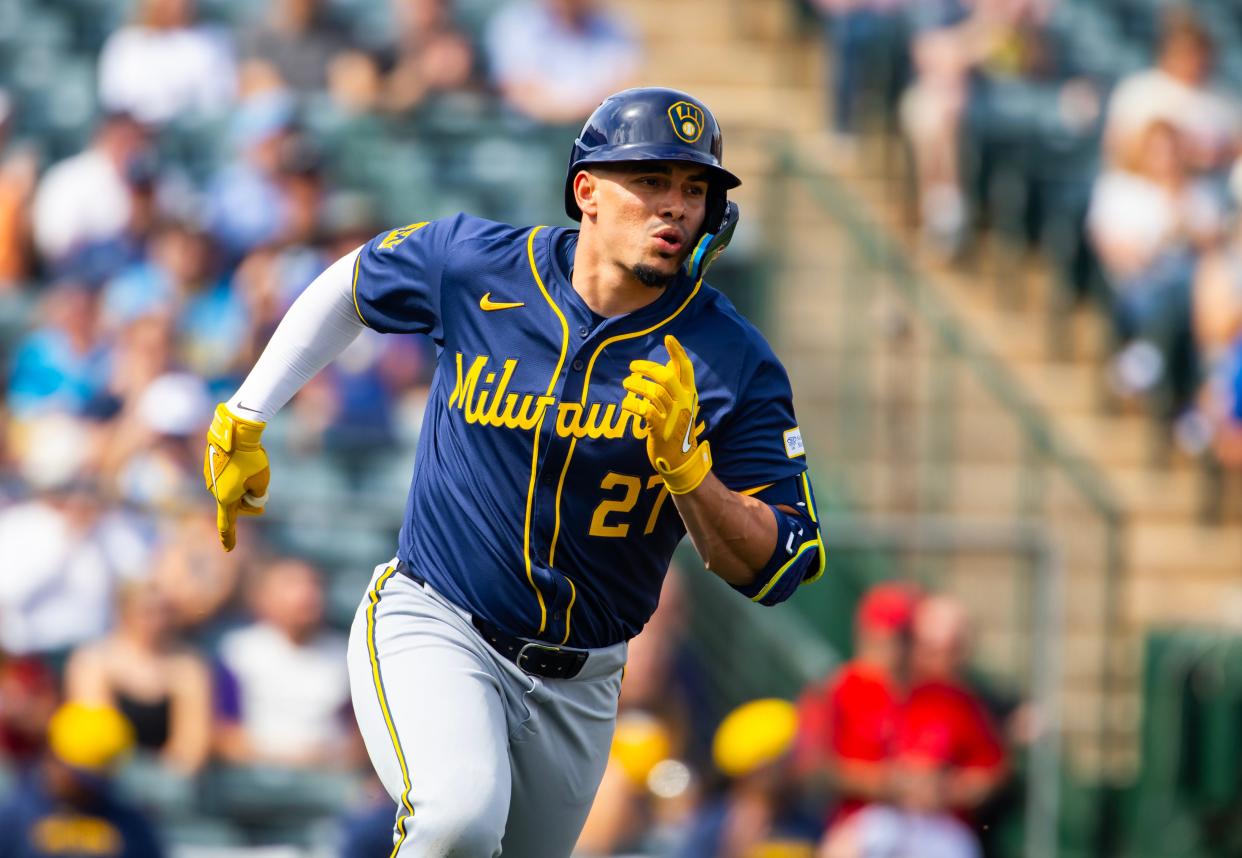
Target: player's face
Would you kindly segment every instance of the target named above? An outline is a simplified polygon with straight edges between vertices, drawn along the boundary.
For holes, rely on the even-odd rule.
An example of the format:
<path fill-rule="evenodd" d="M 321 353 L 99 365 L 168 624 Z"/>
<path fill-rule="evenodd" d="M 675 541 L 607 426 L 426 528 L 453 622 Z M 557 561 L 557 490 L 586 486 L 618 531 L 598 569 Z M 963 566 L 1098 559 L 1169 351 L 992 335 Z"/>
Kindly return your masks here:
<path fill-rule="evenodd" d="M 664 286 L 676 275 L 704 222 L 710 175 L 697 165 L 652 161 L 592 172 L 596 180 L 594 218 L 599 237 L 614 261 L 648 286 Z"/>

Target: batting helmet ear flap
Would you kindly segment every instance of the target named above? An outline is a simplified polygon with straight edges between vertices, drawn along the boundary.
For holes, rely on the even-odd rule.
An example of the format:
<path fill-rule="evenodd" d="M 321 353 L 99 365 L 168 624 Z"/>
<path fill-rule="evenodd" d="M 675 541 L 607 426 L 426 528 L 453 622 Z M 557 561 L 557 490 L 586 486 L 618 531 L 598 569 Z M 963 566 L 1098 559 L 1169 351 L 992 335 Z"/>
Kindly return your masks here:
<path fill-rule="evenodd" d="M 685 261 L 684 268 L 688 277 L 693 281 L 697 281 L 704 276 L 712 263 L 724 252 L 731 240 L 740 218 L 740 209 L 734 201 L 726 201 L 723 206 L 723 213 L 719 219 L 706 221 L 701 235 L 695 247 Z"/>

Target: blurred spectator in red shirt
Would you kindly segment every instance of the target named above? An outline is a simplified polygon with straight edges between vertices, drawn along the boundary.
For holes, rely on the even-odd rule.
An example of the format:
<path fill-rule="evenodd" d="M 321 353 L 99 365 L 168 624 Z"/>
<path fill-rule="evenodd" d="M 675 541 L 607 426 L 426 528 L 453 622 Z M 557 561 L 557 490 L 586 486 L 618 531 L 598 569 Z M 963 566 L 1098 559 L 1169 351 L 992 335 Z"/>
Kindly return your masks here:
<path fill-rule="evenodd" d="M 822 858 L 899 858 L 916 854 L 922 858 L 974 858 L 980 854 L 978 840 L 963 821 L 1004 783 L 1009 771 L 1000 735 L 980 700 L 963 682 L 961 674 L 968 652 L 967 618 L 960 604 L 950 596 L 939 595 L 922 598 L 914 614 L 909 676 L 910 685 L 895 722 L 888 775 L 889 805 L 871 804 L 831 830 L 825 841 Z"/>
<path fill-rule="evenodd" d="M 1178 7 L 1169 12 L 1165 20 L 1156 66 L 1126 77 L 1117 86 L 1108 105 L 1105 144 L 1106 153 L 1115 159 L 1124 157 L 1155 121 L 1171 122 L 1185 141 L 1185 166 L 1194 172 L 1214 172 L 1228 169 L 1242 144 L 1242 105 L 1231 95 L 1213 86 L 1211 82 L 1214 48 L 1211 35 L 1188 8 Z"/>
<path fill-rule="evenodd" d="M 907 788 L 916 780 L 922 782 L 903 795 L 930 810 L 949 810 L 966 816 L 1003 783 L 1008 774 L 1006 754 L 999 731 L 978 696 L 966 684 L 961 674 L 968 655 L 968 621 L 962 605 L 951 596 L 938 595 L 925 598 L 915 614 L 911 669 L 911 686 L 902 713 L 896 736 L 896 757 Z M 939 782 L 939 788 L 927 789 L 927 782 Z"/>
<path fill-rule="evenodd" d="M 0 653 L 0 759 L 21 767 L 27 766 L 37 758 L 44 748 L 48 723 L 59 702 L 57 676 L 44 660 L 34 657 L 6 657 Z"/>
<path fill-rule="evenodd" d="M 888 583 L 873 587 L 861 600 L 856 617 L 854 658 L 842 666 L 827 684 L 807 691 L 800 702 L 799 767 L 811 777 L 826 773 L 840 800 L 833 818 L 840 822 L 870 802 L 886 800 L 890 795 L 889 760 L 895 737 L 908 657 L 910 625 L 919 594 L 910 584 Z"/>

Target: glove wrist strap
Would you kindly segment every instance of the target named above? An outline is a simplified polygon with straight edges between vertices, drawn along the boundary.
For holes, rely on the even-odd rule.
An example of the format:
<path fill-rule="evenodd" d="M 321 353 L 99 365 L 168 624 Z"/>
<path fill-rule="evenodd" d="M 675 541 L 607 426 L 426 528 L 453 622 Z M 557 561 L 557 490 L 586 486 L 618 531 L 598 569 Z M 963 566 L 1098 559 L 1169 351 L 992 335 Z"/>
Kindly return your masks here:
<path fill-rule="evenodd" d="M 709 442 L 705 441 L 698 445 L 687 460 L 677 467 L 670 469 L 664 459 L 657 459 L 656 466 L 671 494 L 680 495 L 688 494 L 699 486 L 711 470 L 712 462 Z"/>
<path fill-rule="evenodd" d="M 225 452 L 244 451 L 253 451 L 260 448 L 261 435 L 266 423 L 247 420 L 236 415 L 223 403 L 219 403 L 216 408 L 208 434 L 209 439 Z"/>

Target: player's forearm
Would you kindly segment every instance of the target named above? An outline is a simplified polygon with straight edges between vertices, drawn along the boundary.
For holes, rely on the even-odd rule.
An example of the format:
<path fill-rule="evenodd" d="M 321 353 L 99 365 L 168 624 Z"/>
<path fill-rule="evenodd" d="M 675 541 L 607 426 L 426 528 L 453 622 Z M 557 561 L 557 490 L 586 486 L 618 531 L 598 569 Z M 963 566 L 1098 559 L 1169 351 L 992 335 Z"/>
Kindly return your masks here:
<path fill-rule="evenodd" d="M 712 474 L 708 474 L 697 488 L 689 493 L 672 497 L 696 549 L 709 569 L 730 584 L 742 586 L 753 583 L 758 572 L 767 564 L 775 549 L 777 534 L 776 520 L 771 508 L 757 499 L 731 491 Z"/>
<path fill-rule="evenodd" d="M 364 326 L 353 303 L 352 280 L 354 262 L 359 251 L 355 250 L 338 260 L 315 279 L 289 309 L 248 376 L 227 404 L 233 412 L 247 419 L 266 422 L 312 377 L 342 352 L 357 336 Z"/>

